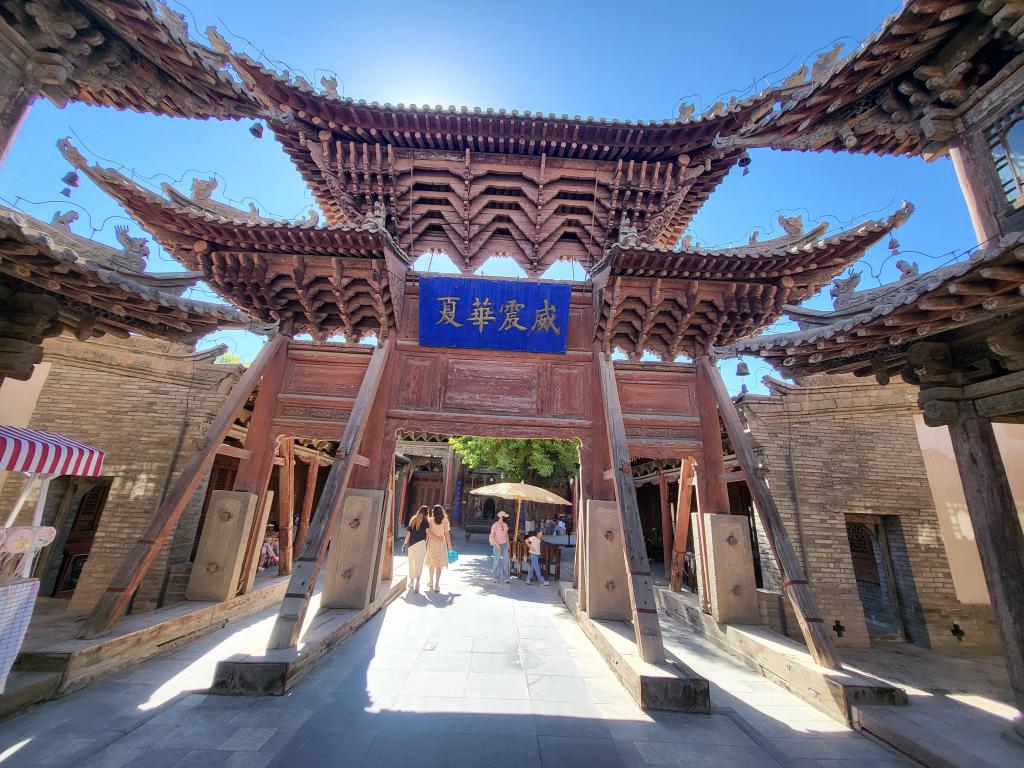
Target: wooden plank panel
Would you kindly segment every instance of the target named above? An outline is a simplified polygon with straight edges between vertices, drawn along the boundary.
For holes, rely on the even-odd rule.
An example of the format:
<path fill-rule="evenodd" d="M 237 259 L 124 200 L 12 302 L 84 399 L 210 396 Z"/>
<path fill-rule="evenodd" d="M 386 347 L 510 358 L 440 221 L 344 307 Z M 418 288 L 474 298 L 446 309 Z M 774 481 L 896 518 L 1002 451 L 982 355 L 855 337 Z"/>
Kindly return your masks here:
<path fill-rule="evenodd" d="M 402 355 L 399 359 L 399 373 L 397 385 L 396 406 L 418 409 L 436 410 L 438 406 L 439 380 L 439 357 L 435 355 Z"/>
<path fill-rule="evenodd" d="M 589 378 L 587 374 L 587 364 L 553 364 L 548 367 L 547 376 L 547 385 L 542 387 L 549 395 L 547 415 L 560 418 L 587 418 L 590 396 L 587 385 Z"/>
<path fill-rule="evenodd" d="M 534 415 L 538 413 L 539 364 L 503 362 L 499 365 L 494 359 L 487 361 L 465 360 L 453 360 L 449 362 L 443 406 L 446 410 L 486 413 L 490 412 Z"/>

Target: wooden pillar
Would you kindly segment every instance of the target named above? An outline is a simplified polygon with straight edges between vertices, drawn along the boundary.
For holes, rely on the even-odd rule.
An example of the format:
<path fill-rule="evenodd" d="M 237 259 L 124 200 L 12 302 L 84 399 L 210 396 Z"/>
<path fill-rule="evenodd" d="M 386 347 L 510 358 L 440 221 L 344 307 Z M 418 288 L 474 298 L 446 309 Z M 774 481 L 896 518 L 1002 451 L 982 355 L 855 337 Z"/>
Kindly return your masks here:
<path fill-rule="evenodd" d="M 997 185 L 994 162 L 980 132 L 975 135 L 958 135 L 949 145 L 949 152 L 968 210 L 978 243 L 980 244 L 1001 236 L 1001 228 L 993 207 L 994 198 L 1006 205 L 1005 193 Z"/>
<path fill-rule="evenodd" d="M 703 446 L 697 470 L 698 496 L 701 514 L 728 514 L 730 510 L 727 485 L 724 479 L 725 469 L 721 429 L 713 385 L 707 374 L 708 367 L 697 365 L 697 380 L 698 412 L 700 420 L 699 433 Z M 709 359 L 703 357 L 697 361 Z"/>
<path fill-rule="evenodd" d="M 317 579 L 335 519 L 342 509 L 345 493 L 370 410 L 376 397 L 393 342 L 388 338 L 374 351 L 361 383 L 338 446 L 337 454 L 309 527 L 302 551 L 295 564 L 292 575 L 268 644 L 268 649 L 290 648 L 296 646 Z"/>
<path fill-rule="evenodd" d="M 232 390 L 207 432 L 203 445 L 185 466 L 169 491 L 140 539 L 130 552 L 79 632 L 79 638 L 91 639 L 108 632 L 124 613 L 130 600 L 178 521 L 180 516 L 199 484 L 209 471 L 218 449 L 240 410 L 271 363 L 287 353 L 288 337 L 279 333 L 264 345 L 255 359 Z"/>
<path fill-rule="evenodd" d="M 312 457 L 307 463 L 307 472 L 305 480 L 304 491 L 300 513 L 299 524 L 293 551 L 301 552 L 304 544 L 310 521 L 320 463 Z"/>
<path fill-rule="evenodd" d="M 456 486 L 456 481 L 461 468 L 461 455 L 451 450 L 448 457 L 443 463 L 444 478 L 443 481 L 443 505 L 451 517 L 454 513 L 454 505 Z M 453 525 L 456 521 L 452 520 Z"/>
<path fill-rule="evenodd" d="M 719 372 L 710 359 L 705 356 L 697 360 L 698 371 L 711 386 L 718 410 L 742 469 L 768 542 L 782 575 L 784 589 L 791 602 L 808 649 L 817 664 L 833 669 L 841 669 L 841 664 L 830 633 L 824 622 L 802 567 L 783 524 L 781 516 L 760 470 L 760 466 L 740 419 Z"/>
<path fill-rule="evenodd" d="M 683 573 L 685 565 L 685 555 L 689 529 L 692 492 L 691 478 L 693 473 L 694 461 L 692 457 L 686 457 L 683 461 L 680 473 L 680 484 L 678 496 L 676 515 L 676 523 L 671 563 L 670 584 L 670 589 L 677 592 L 682 590 Z"/>
<path fill-rule="evenodd" d="M 618 512 L 621 519 L 627 580 L 638 649 L 643 660 L 653 664 L 665 662 L 665 656 L 650 572 L 640 520 L 625 430 L 613 364 L 609 357 L 599 347 L 593 352 L 603 399 L 608 444 Z"/>
<path fill-rule="evenodd" d="M 284 463 L 280 469 L 280 478 L 278 500 L 278 522 L 280 555 L 279 562 L 279 575 L 287 575 L 291 573 L 293 554 L 293 533 L 295 469 L 294 446 L 294 439 L 289 437 L 282 440 L 280 450 Z"/>
<path fill-rule="evenodd" d="M 37 88 L 28 75 L 29 62 L 25 60 L 19 48 L 5 38 L 1 38 L 5 44 L 0 46 L 0 80 L 4 85 L 0 92 L 0 164 L 2 164 L 11 145 L 28 111 L 29 107 L 38 94 Z"/>
<path fill-rule="evenodd" d="M 986 583 L 1000 633 L 1009 679 L 1017 707 L 1024 711 L 1024 531 L 1021 527 L 997 442 L 990 421 L 976 416 L 962 416 L 949 430 Z M 1022 729 L 1018 718 L 1017 731 Z"/>
<path fill-rule="evenodd" d="M 662 527 L 663 545 L 663 561 L 666 581 L 669 579 L 673 544 L 673 530 L 667 478 L 663 469 L 659 479 L 659 497 Z"/>
<path fill-rule="evenodd" d="M 259 499 L 256 521 L 248 535 L 239 592 L 247 595 L 253 587 L 265 531 L 266 519 L 263 514 L 268 505 L 267 493 L 279 445 L 277 437 L 273 431 L 273 420 L 278 398 L 283 384 L 287 360 L 287 347 L 268 368 L 258 389 L 252 415 L 248 423 L 244 446 L 250 456 L 240 461 L 232 490 L 256 493 Z"/>
<path fill-rule="evenodd" d="M 412 470 L 413 464 L 411 462 L 403 467 L 400 473 L 400 489 L 397 495 L 398 502 L 397 518 L 404 525 L 406 509 L 409 480 Z"/>

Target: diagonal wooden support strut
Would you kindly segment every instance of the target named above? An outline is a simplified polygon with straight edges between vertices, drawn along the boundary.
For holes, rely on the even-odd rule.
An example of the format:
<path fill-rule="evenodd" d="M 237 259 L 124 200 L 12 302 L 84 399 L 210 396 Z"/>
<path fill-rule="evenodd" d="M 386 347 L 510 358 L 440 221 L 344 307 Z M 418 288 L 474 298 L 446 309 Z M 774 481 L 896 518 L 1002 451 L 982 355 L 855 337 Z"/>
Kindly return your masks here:
<path fill-rule="evenodd" d="M 613 365 L 609 357 L 598 347 L 594 351 L 602 391 L 611 461 L 614 467 L 614 484 L 617 506 L 621 520 L 629 592 L 634 628 L 641 657 L 649 663 L 665 662 L 665 655 L 650 571 L 640 520 L 635 488 L 633 484 L 628 447 Z"/>
<path fill-rule="evenodd" d="M 828 630 L 825 625 L 801 564 L 796 555 L 769 487 L 759 472 L 759 464 L 734 405 L 717 368 L 706 355 L 695 360 L 699 370 L 711 385 L 720 416 L 742 469 L 767 539 L 784 581 L 784 589 L 791 602 L 809 651 L 817 664 L 833 669 L 842 669 L 841 663 Z"/>
<path fill-rule="evenodd" d="M 279 333 L 264 345 L 252 363 L 232 390 L 207 432 L 203 445 L 183 469 L 141 537 L 123 562 L 117 573 L 80 630 L 78 637 L 88 639 L 105 634 L 123 616 L 130 601 L 202 479 L 211 467 L 217 451 L 238 414 L 270 363 L 287 353 L 289 337 Z"/>
<path fill-rule="evenodd" d="M 389 339 L 374 351 L 365 373 L 338 447 L 337 455 L 330 471 L 305 538 L 300 556 L 296 559 L 286 593 L 268 643 L 268 649 L 290 648 L 297 644 L 330 537 L 333 523 L 341 511 L 345 493 L 370 409 L 376 396 L 393 343 Z"/>

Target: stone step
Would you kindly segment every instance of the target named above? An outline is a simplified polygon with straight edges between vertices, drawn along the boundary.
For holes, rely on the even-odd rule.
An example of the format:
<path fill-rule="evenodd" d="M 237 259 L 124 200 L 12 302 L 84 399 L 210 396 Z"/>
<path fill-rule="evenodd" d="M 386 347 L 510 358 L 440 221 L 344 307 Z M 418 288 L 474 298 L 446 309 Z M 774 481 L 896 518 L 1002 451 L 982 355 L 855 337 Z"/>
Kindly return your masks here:
<path fill-rule="evenodd" d="M 57 692 L 61 679 L 61 674 L 56 672 L 40 671 L 12 671 L 8 676 L 4 690 L 0 697 L 0 720 L 13 716 L 30 706 L 50 698 Z"/>

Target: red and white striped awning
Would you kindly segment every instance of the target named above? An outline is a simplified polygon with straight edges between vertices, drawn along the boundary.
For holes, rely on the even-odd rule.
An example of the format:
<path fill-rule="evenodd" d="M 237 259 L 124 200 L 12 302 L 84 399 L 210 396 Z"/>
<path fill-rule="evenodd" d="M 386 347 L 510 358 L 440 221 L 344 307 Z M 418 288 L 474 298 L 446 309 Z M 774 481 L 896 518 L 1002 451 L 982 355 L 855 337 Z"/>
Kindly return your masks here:
<path fill-rule="evenodd" d="M 53 475 L 99 476 L 102 470 L 103 452 L 59 434 L 0 425 L 0 470 Z"/>

